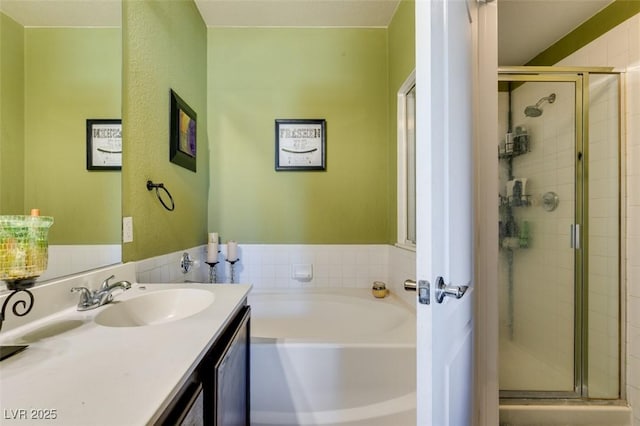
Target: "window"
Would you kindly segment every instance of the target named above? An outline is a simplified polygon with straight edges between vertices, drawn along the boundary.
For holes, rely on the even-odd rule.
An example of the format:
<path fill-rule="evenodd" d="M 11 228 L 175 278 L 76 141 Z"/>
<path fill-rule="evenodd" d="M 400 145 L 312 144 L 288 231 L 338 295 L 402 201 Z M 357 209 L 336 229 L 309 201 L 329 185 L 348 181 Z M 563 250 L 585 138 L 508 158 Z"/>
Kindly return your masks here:
<path fill-rule="evenodd" d="M 415 158 L 416 136 L 415 118 L 416 96 L 415 71 L 413 71 L 398 91 L 397 122 L 398 131 L 397 141 L 398 153 L 397 157 L 398 205 L 398 223 L 397 242 L 398 246 L 415 250 L 416 240 L 416 166 Z"/>

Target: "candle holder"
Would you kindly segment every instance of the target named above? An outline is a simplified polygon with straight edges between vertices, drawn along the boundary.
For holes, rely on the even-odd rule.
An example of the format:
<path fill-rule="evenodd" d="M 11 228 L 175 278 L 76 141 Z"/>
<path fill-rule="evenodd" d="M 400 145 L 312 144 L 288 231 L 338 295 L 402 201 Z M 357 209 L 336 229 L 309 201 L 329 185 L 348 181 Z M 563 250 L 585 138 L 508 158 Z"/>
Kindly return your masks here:
<path fill-rule="evenodd" d="M 219 262 L 217 261 L 215 262 L 205 262 L 209 267 L 209 283 L 216 283 L 216 266 Z"/>
<path fill-rule="evenodd" d="M 238 258 L 234 260 L 226 260 L 230 265 L 230 283 L 234 283 L 234 275 L 235 263 L 237 263 L 240 259 Z"/>
<path fill-rule="evenodd" d="M 10 300 L 15 296 L 22 293 L 27 296 L 23 299 L 15 300 L 11 306 L 11 312 L 18 317 L 22 317 L 28 314 L 31 310 L 34 304 L 34 296 L 28 289 L 35 283 L 35 278 L 31 278 L 27 279 L 23 279 L 7 281 L 7 288 L 13 292 L 4 300 L 0 313 L 0 331 L 5 319 L 6 311 L 10 303 Z M 29 346 L 25 344 L 21 344 L 19 345 L 0 345 L 0 360 L 1 360 L 23 350 Z"/>
<path fill-rule="evenodd" d="M 25 293 L 28 297 L 27 301 L 20 299 L 15 301 L 11 307 L 11 310 L 15 316 L 22 317 L 28 314 L 32 309 L 34 302 L 34 295 L 27 289 L 32 287 L 35 282 L 35 278 L 26 279 L 7 281 L 7 288 L 13 292 L 5 299 L 0 312 L 0 330 L 2 329 L 2 325 L 5 319 L 6 311 L 11 299 L 15 296 L 21 293 Z"/>
<path fill-rule="evenodd" d="M 12 292 L 4 299 L 0 312 L 0 331 L 6 316 L 9 307 L 15 316 L 22 317 L 30 312 L 34 304 L 34 296 L 28 289 L 34 286 L 37 278 L 46 270 L 48 261 L 48 242 L 47 237 L 49 228 L 53 223 L 53 217 L 39 216 L 38 209 L 33 209 L 30 216 L 11 215 L 7 216 L 0 216 L 0 234 L 8 238 L 9 243 L 0 244 L 0 280 L 5 281 L 7 289 Z M 16 295 L 24 296 L 11 302 Z"/>

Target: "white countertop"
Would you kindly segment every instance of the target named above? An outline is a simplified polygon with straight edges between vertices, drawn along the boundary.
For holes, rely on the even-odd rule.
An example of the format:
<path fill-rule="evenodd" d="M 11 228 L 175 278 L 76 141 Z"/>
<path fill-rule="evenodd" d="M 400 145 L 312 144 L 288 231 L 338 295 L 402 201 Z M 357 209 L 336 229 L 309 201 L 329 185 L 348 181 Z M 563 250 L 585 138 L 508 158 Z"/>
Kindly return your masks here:
<path fill-rule="evenodd" d="M 0 343 L 4 345 L 29 343 L 27 349 L 0 362 L 0 424 L 17 425 L 39 424 L 82 425 L 142 425 L 154 422 L 174 396 L 188 376 L 244 302 L 251 286 L 236 284 L 135 284 L 127 292 L 115 296 L 115 301 L 123 301 L 145 293 L 180 288 L 198 288 L 214 292 L 215 300 L 210 306 L 198 313 L 180 320 L 154 325 L 134 327 L 107 327 L 96 324 L 92 319 L 109 305 L 92 310 L 80 312 L 74 307 L 33 322 L 0 335 Z"/>

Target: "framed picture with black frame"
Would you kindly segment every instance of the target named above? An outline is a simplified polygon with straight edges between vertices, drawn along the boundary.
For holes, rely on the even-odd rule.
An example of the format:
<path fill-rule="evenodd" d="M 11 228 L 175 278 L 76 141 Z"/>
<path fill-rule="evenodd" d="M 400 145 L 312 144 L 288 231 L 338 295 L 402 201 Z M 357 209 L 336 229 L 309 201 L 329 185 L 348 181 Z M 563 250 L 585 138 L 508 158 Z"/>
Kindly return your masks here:
<path fill-rule="evenodd" d="M 275 119 L 275 171 L 301 171 L 326 170 L 326 119 Z"/>
<path fill-rule="evenodd" d="M 100 170 L 121 170 L 122 164 L 122 128 L 120 119 L 86 119 L 86 168 L 93 171 Z"/>
<path fill-rule="evenodd" d="M 193 109 L 181 98 L 172 90 L 170 90 L 170 161 L 191 171 L 196 172 L 197 146 L 197 115 Z"/>

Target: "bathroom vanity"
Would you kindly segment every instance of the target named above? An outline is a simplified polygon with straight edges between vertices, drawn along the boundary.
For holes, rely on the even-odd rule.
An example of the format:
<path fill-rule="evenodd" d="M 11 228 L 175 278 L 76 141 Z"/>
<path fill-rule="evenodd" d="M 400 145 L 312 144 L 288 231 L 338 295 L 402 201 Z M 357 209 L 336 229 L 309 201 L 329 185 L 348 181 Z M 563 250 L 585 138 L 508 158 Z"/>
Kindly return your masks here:
<path fill-rule="evenodd" d="M 93 310 L 81 312 L 74 306 L 6 331 L 0 335 L 0 345 L 29 344 L 27 349 L 0 362 L 0 423 L 25 425 L 42 423 L 68 425 L 116 425 L 177 424 L 195 417 L 205 424 L 225 424 L 221 420 L 228 416 L 247 420 L 249 318 L 251 309 L 245 304 L 250 285 L 172 284 L 134 284 L 131 289 L 115 297 L 114 302 Z"/>
<path fill-rule="evenodd" d="M 191 374 L 176 397 L 169 404 L 156 424 L 169 426 L 178 425 L 209 425 L 213 426 L 234 425 L 249 425 L 249 342 L 250 306 L 244 306 Z"/>

